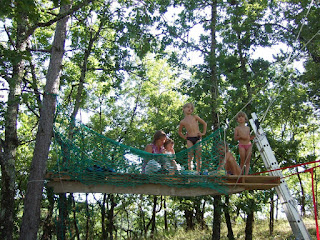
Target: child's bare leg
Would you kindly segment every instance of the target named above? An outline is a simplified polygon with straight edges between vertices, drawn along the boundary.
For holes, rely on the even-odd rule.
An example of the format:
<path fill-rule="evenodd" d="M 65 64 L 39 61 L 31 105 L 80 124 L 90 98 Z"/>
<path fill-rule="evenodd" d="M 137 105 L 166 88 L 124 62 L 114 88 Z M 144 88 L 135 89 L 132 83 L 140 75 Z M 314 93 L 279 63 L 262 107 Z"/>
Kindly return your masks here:
<path fill-rule="evenodd" d="M 246 165 L 245 174 L 247 175 L 249 174 L 250 164 L 252 151 L 252 147 L 251 147 L 248 149 L 247 150 L 245 154 L 245 158 L 247 159 L 245 159 Z"/>
<path fill-rule="evenodd" d="M 188 170 L 193 170 L 193 153 L 189 152 L 188 155 Z"/>
<path fill-rule="evenodd" d="M 225 165 L 225 169 L 226 171 L 235 175 L 241 175 L 241 170 L 234 157 L 231 153 L 227 153 L 226 161 Z"/>
<path fill-rule="evenodd" d="M 246 162 L 245 159 L 246 161 L 246 150 L 244 148 L 240 147 L 239 148 L 240 162 L 241 174 L 245 173 L 244 172 L 244 166 Z"/>
<path fill-rule="evenodd" d="M 193 150 L 191 152 L 189 149 L 188 156 L 188 170 L 193 170 L 193 159 L 194 155 Z M 192 142 L 188 140 L 187 141 L 187 148 L 189 148 L 193 146 Z"/>
<path fill-rule="evenodd" d="M 197 172 L 200 172 L 201 170 L 202 165 L 201 158 L 201 148 L 199 145 L 196 150 L 196 151 L 195 155 L 196 153 L 195 159 L 196 157 L 196 165 L 197 163 L 196 168 Z"/>

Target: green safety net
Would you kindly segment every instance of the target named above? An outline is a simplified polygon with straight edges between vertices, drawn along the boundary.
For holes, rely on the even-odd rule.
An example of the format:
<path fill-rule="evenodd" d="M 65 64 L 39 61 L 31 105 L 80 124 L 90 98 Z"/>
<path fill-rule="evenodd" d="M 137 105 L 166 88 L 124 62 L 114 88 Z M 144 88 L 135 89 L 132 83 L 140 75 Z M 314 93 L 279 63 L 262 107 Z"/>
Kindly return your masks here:
<path fill-rule="evenodd" d="M 67 175 L 69 180 L 79 181 L 84 184 L 88 185 L 95 184 L 106 184 L 118 186 L 129 187 L 150 183 L 155 183 L 175 187 L 193 188 L 198 187 L 211 188 L 222 194 L 226 194 L 227 187 L 222 184 L 226 174 L 223 167 L 224 158 L 223 143 L 223 131 L 220 129 L 203 139 L 192 147 L 179 152 L 174 155 L 166 154 L 152 154 L 136 148 L 125 145 L 98 133 L 80 122 L 73 121 L 57 122 L 56 120 L 54 128 L 54 147 L 58 156 L 56 164 L 52 166 L 49 172 L 56 174 L 60 176 Z M 198 159 L 198 165 L 201 161 L 201 168 L 200 172 L 195 171 Z M 188 169 L 188 161 L 192 161 L 194 170 Z"/>

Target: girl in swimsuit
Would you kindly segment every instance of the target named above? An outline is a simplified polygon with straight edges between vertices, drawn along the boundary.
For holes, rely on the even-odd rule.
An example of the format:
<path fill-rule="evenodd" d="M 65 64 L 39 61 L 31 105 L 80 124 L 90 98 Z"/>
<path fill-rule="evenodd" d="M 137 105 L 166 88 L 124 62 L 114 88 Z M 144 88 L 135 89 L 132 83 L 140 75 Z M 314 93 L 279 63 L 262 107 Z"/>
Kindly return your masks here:
<path fill-rule="evenodd" d="M 245 165 L 245 175 L 248 175 L 250 167 L 250 163 L 252 151 L 252 148 L 251 141 L 254 137 L 255 136 L 250 136 L 250 127 L 246 126 L 246 121 L 248 120 L 247 116 L 244 112 L 240 112 L 236 115 L 236 119 L 238 123 L 238 125 L 235 129 L 234 134 L 234 139 L 239 142 L 238 149 L 239 147 L 240 163 L 241 173 L 243 173 L 243 169 Z"/>

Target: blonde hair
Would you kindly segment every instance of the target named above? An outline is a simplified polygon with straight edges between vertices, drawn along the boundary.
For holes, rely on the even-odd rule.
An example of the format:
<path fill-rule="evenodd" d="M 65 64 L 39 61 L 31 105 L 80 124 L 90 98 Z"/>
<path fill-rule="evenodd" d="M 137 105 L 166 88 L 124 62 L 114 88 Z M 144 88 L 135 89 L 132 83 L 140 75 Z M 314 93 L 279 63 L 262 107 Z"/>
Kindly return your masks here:
<path fill-rule="evenodd" d="M 184 109 L 189 106 L 194 110 L 194 105 L 191 103 L 187 103 L 183 106 L 183 110 Z"/>
<path fill-rule="evenodd" d="M 248 121 L 248 117 L 247 117 L 246 113 L 245 113 L 241 111 L 237 113 L 236 118 L 237 119 L 240 117 L 244 117 L 246 121 Z"/>
<path fill-rule="evenodd" d="M 172 143 L 170 144 L 174 144 L 174 141 L 172 139 L 168 138 L 167 138 L 164 144 L 164 148 L 165 147 L 169 144 Z"/>

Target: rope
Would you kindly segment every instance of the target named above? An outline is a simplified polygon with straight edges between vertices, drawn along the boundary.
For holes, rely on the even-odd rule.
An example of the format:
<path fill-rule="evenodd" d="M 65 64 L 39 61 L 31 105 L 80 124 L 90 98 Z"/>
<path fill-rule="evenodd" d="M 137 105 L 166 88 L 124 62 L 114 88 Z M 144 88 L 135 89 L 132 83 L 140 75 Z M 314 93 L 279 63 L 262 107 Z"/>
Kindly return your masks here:
<path fill-rule="evenodd" d="M 311 164 L 315 163 L 320 162 L 320 160 L 315 160 L 317 161 L 313 161 L 305 163 L 297 164 L 285 167 L 278 168 L 276 169 L 268 170 L 264 171 L 251 174 L 252 175 L 258 175 L 264 173 L 272 172 L 274 171 L 283 170 L 285 169 L 297 167 Z"/>
<path fill-rule="evenodd" d="M 277 97 L 282 92 L 283 88 L 284 87 L 280 88 L 278 86 L 279 90 L 278 93 L 275 95 L 273 99 L 271 99 L 266 111 L 262 118 L 261 117 L 260 122 L 263 122 L 266 116 L 266 115 L 269 111 L 271 106 L 274 102 Z M 302 29 L 304 25 L 305 20 L 309 14 L 311 7 L 313 4 L 313 0 L 312 0 L 310 4 L 307 12 L 305 16 L 301 26 L 299 30 L 298 34 L 294 42 L 298 42 L 297 41 L 301 33 Z M 286 69 L 288 65 L 292 55 L 294 51 L 295 50 L 292 50 L 289 55 L 287 59 L 286 60 L 284 68 L 281 69 Z M 319 31 L 314 35 L 314 36 L 318 34 Z M 305 48 L 307 45 L 306 43 Z M 284 71 L 280 72 L 283 73 L 283 72 Z M 280 75 L 283 76 L 283 74 Z M 308 43 L 310 42 L 309 40 Z"/>

